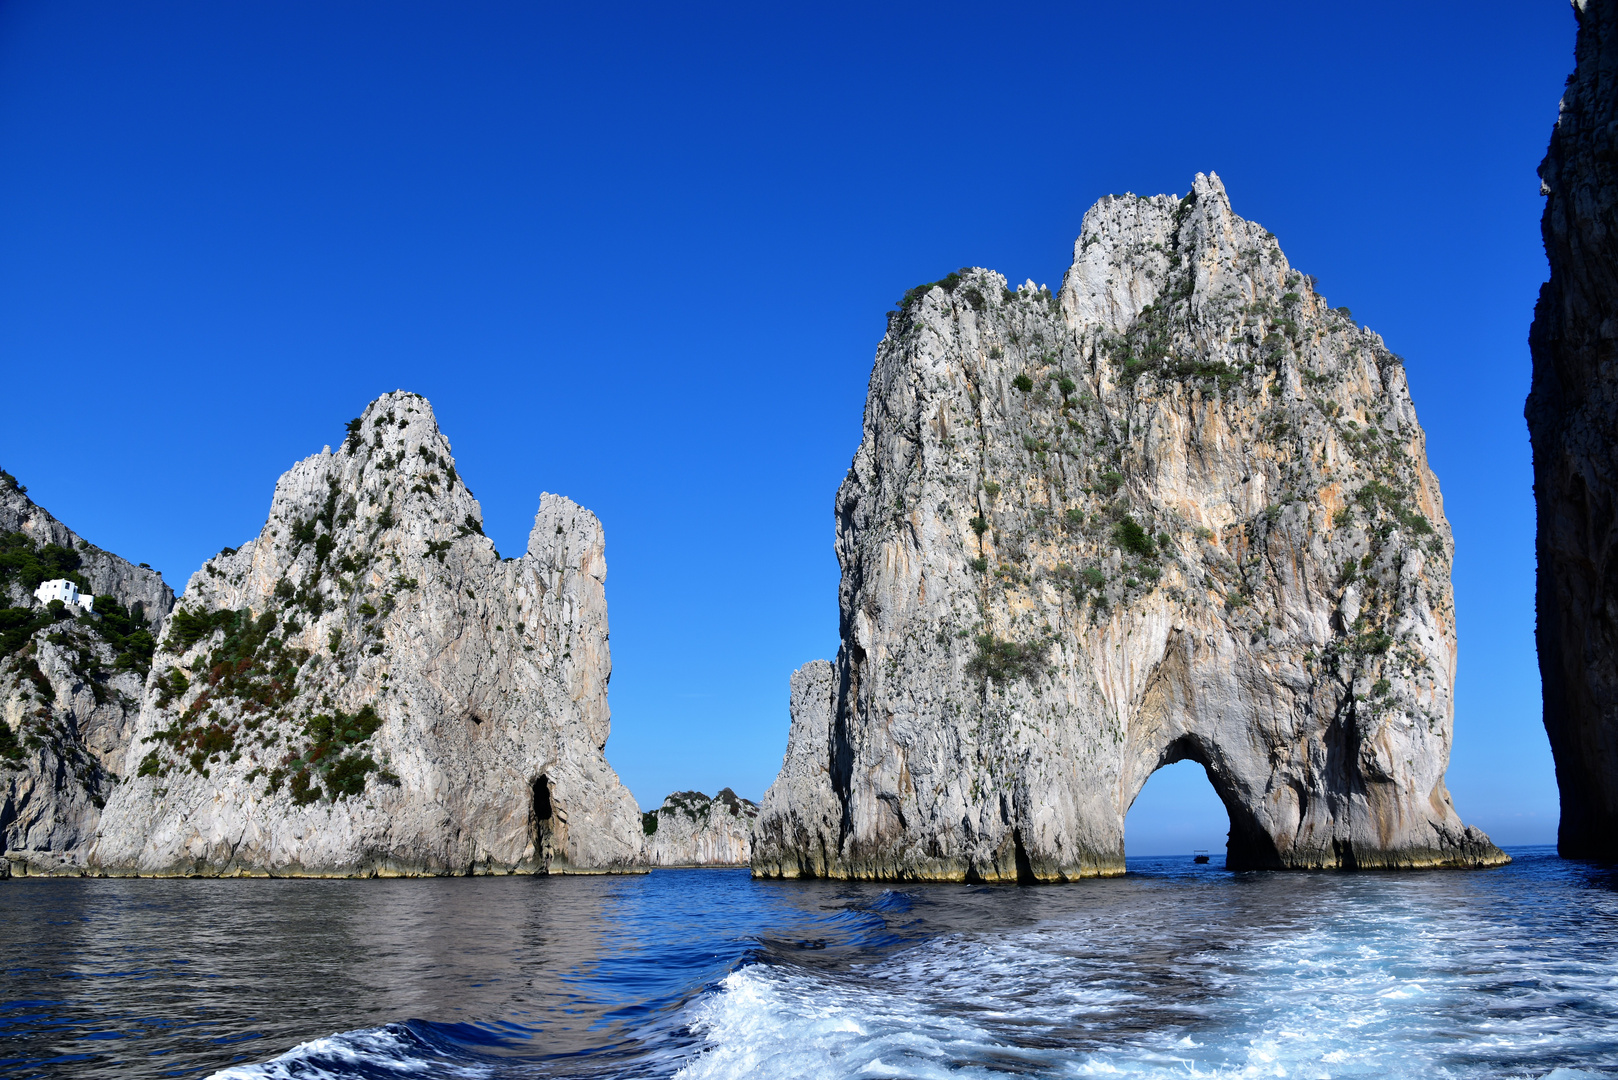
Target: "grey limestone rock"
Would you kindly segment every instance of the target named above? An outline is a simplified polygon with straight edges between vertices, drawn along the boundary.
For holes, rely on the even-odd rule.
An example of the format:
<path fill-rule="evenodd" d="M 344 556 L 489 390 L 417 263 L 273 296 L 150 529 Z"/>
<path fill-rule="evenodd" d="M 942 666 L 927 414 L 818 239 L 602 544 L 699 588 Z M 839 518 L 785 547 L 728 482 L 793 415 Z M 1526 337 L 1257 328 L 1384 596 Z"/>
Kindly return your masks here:
<path fill-rule="evenodd" d="M 87 864 L 103 874 L 348 876 L 613 871 L 637 865 L 642 839 L 635 803 L 602 755 L 609 731 L 604 537 L 595 515 L 560 496 L 543 494 L 525 554 L 503 560 L 482 532 L 480 507 L 461 479 L 426 399 L 401 391 L 378 398 L 352 423 L 345 443 L 296 463 L 277 484 L 267 523 L 258 537 L 209 560 L 191 579 L 158 648 L 139 718 Z"/>
<path fill-rule="evenodd" d="M 790 685 L 788 748 L 780 774 L 765 796 L 764 807 L 754 831 L 754 872 L 771 877 L 830 877 L 839 864 L 838 841 L 844 810 L 833 781 L 834 747 L 833 723 L 838 703 L 837 668 L 825 660 L 814 660 L 792 674 Z"/>
<path fill-rule="evenodd" d="M 648 865 L 660 867 L 748 866 L 751 858 L 751 833 L 759 812 L 758 804 L 739 797 L 729 788 L 724 788 L 713 798 L 695 790 L 670 794 L 658 809 L 641 815 L 645 837 L 645 860 Z"/>
<path fill-rule="evenodd" d="M 1618 4 L 1611 0 L 1576 0 L 1576 69 L 1566 87 L 1548 152 L 1539 170 L 1546 203 L 1541 226 L 1551 277 L 1541 291 L 1530 336 L 1534 375 L 1525 411 L 1533 448 L 1537 518 L 1537 641 L 1543 691 L 1543 716 L 1553 752 L 1561 798 L 1559 850 L 1566 857 L 1618 859 Z"/>
<path fill-rule="evenodd" d="M 136 566 L 88 542 L 36 504 L 10 474 L 0 473 L 0 544 L 7 558 L 0 570 L 0 765 L 0 842 L 7 857 L 0 868 L 8 873 L 13 862 L 21 872 L 81 873 L 85 870 L 85 855 L 99 827 L 104 806 L 122 771 L 124 754 L 139 713 L 153 639 L 173 603 L 173 593 L 155 570 Z M 44 609 L 31 592 L 40 580 L 66 576 L 76 581 L 82 593 L 99 597 L 94 614 L 60 604 Z"/>
<path fill-rule="evenodd" d="M 908 293 L 876 353 L 860 446 L 835 501 L 842 644 L 835 664 L 813 663 L 793 676 L 791 733 L 781 775 L 766 796 L 753 842 L 756 875 L 1001 881 L 1058 880 L 1123 871 L 1125 814 L 1152 771 L 1183 758 L 1201 762 L 1230 814 L 1229 865 L 1241 867 L 1487 866 L 1507 861 L 1486 837 L 1459 821 L 1443 781 L 1451 743 L 1456 646 L 1449 572 L 1453 545 L 1399 358 L 1289 266 L 1271 233 L 1234 215 L 1218 177 L 1198 175 L 1188 196 L 1106 197 L 1087 213 L 1060 295 L 974 268 Z"/>

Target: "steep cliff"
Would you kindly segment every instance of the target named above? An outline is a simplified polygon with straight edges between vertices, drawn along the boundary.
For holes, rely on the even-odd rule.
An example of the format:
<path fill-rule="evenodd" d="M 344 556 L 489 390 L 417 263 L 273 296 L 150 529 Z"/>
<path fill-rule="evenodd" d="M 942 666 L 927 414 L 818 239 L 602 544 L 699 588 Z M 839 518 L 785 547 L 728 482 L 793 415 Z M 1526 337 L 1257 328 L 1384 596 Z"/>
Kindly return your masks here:
<path fill-rule="evenodd" d="M 602 754 L 609 732 L 604 540 L 597 518 L 563 497 L 543 494 L 525 555 L 503 560 L 482 532 L 480 506 L 461 480 L 426 399 L 399 391 L 376 400 L 351 424 L 345 443 L 297 463 L 278 482 L 267 523 L 257 539 L 213 557 L 193 576 L 156 652 L 141 714 L 87 863 L 97 872 L 116 874 L 402 875 L 623 869 L 637 862 L 641 847 L 640 814 Z"/>
<path fill-rule="evenodd" d="M 1124 815 L 1154 769 L 1187 757 L 1202 763 L 1231 816 L 1231 867 L 1482 866 L 1506 861 L 1485 836 L 1459 822 L 1443 781 L 1451 740 L 1455 642 L 1450 580 L 1451 538 L 1399 358 L 1291 269 L 1269 232 L 1234 215 L 1218 177 L 1198 175 L 1189 196 L 1105 198 L 1087 213 L 1060 296 L 972 268 L 906 294 L 876 354 L 860 447 L 835 500 L 842 644 L 835 666 L 812 664 L 794 676 L 792 729 L 782 775 L 767 795 L 753 841 L 757 875 L 1046 881 L 1122 872 Z"/>
<path fill-rule="evenodd" d="M 674 867 L 714 866 L 747 866 L 751 857 L 751 831 L 760 811 L 757 804 L 739 797 L 729 788 L 724 788 L 712 799 L 697 791 L 676 792 L 667 797 L 658 809 L 641 815 L 645 837 L 645 861 L 651 866 Z"/>
<path fill-rule="evenodd" d="M 1541 227 L 1551 274 L 1540 295 L 1530 336 L 1534 375 L 1526 410 L 1533 450 L 1537 512 L 1537 640 L 1543 691 L 1544 721 L 1553 750 L 1561 798 L 1559 849 L 1565 857 L 1618 859 L 1618 497 L 1618 255 L 1618 1 L 1577 0 L 1576 70 L 1569 80 L 1540 176 L 1546 201 Z"/>
<path fill-rule="evenodd" d="M 136 566 L 89 543 L 34 503 L 14 478 L 0 470 L 0 744 L 0 844 L 7 856 L 0 871 L 9 871 L 10 861 L 69 871 L 79 868 L 99 825 L 103 807 L 118 779 L 140 704 L 158 627 L 173 605 L 173 594 L 156 571 Z M 43 607 L 32 594 L 41 581 L 66 577 L 95 599 L 92 613 L 57 602 Z"/>

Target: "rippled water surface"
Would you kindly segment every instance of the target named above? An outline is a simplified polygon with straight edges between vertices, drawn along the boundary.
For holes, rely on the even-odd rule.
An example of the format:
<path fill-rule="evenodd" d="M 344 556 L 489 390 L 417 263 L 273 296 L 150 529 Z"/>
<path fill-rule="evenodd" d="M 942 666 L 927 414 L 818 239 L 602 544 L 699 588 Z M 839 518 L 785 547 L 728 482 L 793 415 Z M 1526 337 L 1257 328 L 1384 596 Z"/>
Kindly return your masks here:
<path fill-rule="evenodd" d="M 1515 849 L 1516 863 L 1499 871 L 1380 874 L 1234 874 L 1181 859 L 1131 859 L 1128 877 L 1059 887 L 883 886 L 752 882 L 744 871 L 661 871 L 639 877 L 453 879 L 421 881 L 16 880 L 0 883 L 0 1075 L 98 1077 L 759 1077 L 1256 1076 L 1567 1077 L 1618 1073 L 1618 872 L 1557 859 L 1550 849 Z"/>

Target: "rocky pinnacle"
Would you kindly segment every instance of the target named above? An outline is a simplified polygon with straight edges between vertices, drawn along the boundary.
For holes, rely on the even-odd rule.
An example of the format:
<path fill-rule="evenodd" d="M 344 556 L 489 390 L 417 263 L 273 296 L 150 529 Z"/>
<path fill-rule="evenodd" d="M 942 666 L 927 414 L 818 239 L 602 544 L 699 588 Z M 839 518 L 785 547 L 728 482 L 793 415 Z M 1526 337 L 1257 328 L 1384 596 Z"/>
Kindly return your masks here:
<path fill-rule="evenodd" d="M 1399 357 L 1290 267 L 1271 233 L 1234 215 L 1218 177 L 1198 175 L 1188 196 L 1106 197 L 1088 212 L 1060 293 L 970 268 L 907 293 L 876 353 L 859 449 L 834 501 L 842 644 L 835 663 L 816 661 L 792 676 L 789 748 L 753 835 L 755 875 L 1047 882 L 1123 871 L 1125 814 L 1154 769 L 1185 758 L 1202 763 L 1230 815 L 1229 866 L 1255 868 L 1483 867 L 1507 861 L 1482 833 L 1461 824 L 1444 783 L 1452 732 L 1456 644 L 1450 569 L 1453 545 Z"/>
<path fill-rule="evenodd" d="M 543 494 L 525 553 L 504 560 L 483 533 L 481 509 L 461 478 L 426 399 L 398 391 L 372 402 L 338 446 L 300 461 L 279 479 L 264 530 L 239 548 L 223 550 L 195 573 L 162 631 L 137 723 L 86 862 L 92 873 L 357 876 L 621 870 L 640 862 L 642 838 L 638 809 L 602 754 L 609 730 L 604 538 L 596 516 L 561 496 Z"/>

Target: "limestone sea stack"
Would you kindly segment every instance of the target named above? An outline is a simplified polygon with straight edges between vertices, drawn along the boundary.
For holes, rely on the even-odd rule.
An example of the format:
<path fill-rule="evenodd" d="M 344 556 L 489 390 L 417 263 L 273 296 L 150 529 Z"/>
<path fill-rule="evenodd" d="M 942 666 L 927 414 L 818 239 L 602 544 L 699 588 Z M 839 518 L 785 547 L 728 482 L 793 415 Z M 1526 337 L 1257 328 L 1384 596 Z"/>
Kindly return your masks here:
<path fill-rule="evenodd" d="M 124 752 L 137 722 L 156 637 L 173 604 L 173 593 L 156 570 L 135 565 L 90 543 L 36 504 L 13 476 L 0 470 L 0 762 L 0 847 L 8 858 L 0 860 L 0 876 L 7 876 L 12 861 L 48 872 L 81 872 L 101 821 L 103 809 L 123 770 Z M 42 604 L 33 594 L 40 585 L 50 581 L 70 581 L 82 595 L 81 604 Z"/>
<path fill-rule="evenodd" d="M 645 838 L 645 861 L 653 867 L 717 867 L 749 865 L 751 857 L 751 832 L 760 811 L 757 803 L 738 797 L 731 788 L 723 788 L 711 799 L 702 792 L 684 791 L 670 794 L 659 808 L 641 815 Z"/>
<path fill-rule="evenodd" d="M 559 495 L 543 494 L 525 554 L 504 560 L 483 532 L 481 509 L 462 479 L 425 398 L 399 391 L 377 399 L 353 422 L 343 443 L 299 462 L 281 477 L 262 533 L 237 549 L 226 548 L 193 575 L 157 646 L 138 719 L 86 864 L 94 872 L 118 875 L 404 875 L 622 870 L 639 862 L 642 835 L 637 807 L 602 754 L 609 731 L 604 539 L 595 515 Z"/>
<path fill-rule="evenodd" d="M 1125 814 L 1153 770 L 1184 758 L 1202 763 L 1231 817 L 1228 865 L 1247 868 L 1481 867 L 1508 861 L 1484 835 L 1460 822 L 1443 781 L 1451 744 L 1456 647 L 1450 571 L 1453 544 L 1399 356 L 1291 268 L 1269 231 L 1234 214 L 1218 177 L 1198 175 L 1188 195 L 1106 197 L 1087 213 L 1060 293 L 972 268 L 907 293 L 876 353 L 859 449 L 835 499 L 842 643 L 835 663 L 814 662 L 792 677 L 789 749 L 754 832 L 753 871 L 760 876 L 1049 882 L 1123 872 Z"/>
<path fill-rule="evenodd" d="M 1568 858 L 1618 859 L 1618 172 L 1618 1 L 1577 0 L 1576 70 L 1567 85 L 1540 176 L 1546 201 L 1541 227 L 1551 276 L 1540 292 L 1530 337 L 1534 376 L 1525 411 L 1532 442 L 1537 510 L 1537 642 L 1543 692 L 1543 716 L 1554 757 L 1560 793 L 1559 851 Z"/>

